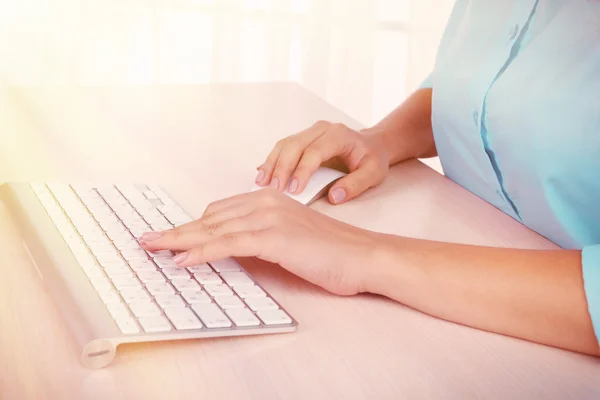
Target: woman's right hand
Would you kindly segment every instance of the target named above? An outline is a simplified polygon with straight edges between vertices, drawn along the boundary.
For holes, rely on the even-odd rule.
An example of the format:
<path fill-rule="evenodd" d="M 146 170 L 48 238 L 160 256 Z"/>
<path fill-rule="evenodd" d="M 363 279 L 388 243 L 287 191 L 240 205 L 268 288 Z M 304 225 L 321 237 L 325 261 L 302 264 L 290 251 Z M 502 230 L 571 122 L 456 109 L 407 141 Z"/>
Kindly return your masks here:
<path fill-rule="evenodd" d="M 349 170 L 349 174 L 339 180 L 330 188 L 328 197 L 331 204 L 339 204 L 349 201 L 368 189 L 381 183 L 388 172 L 390 160 L 381 137 L 375 134 L 362 134 L 349 128 L 343 124 L 320 121 L 308 129 L 278 141 L 264 163 L 259 167 L 256 182 L 259 186 L 269 186 L 283 192 L 287 187 L 289 192 L 298 194 L 303 191 L 310 178 L 323 163 L 337 156 Z"/>

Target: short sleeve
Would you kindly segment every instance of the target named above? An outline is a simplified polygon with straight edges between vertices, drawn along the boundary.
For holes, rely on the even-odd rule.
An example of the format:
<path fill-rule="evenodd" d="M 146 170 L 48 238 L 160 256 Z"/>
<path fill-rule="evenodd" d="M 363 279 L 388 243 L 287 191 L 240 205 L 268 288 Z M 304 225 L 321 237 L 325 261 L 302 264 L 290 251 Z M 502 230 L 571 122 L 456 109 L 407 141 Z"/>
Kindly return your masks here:
<path fill-rule="evenodd" d="M 597 338 L 600 339 L 600 244 L 584 247 L 582 254 L 582 266 L 584 285 L 588 306 L 588 308 Z"/>

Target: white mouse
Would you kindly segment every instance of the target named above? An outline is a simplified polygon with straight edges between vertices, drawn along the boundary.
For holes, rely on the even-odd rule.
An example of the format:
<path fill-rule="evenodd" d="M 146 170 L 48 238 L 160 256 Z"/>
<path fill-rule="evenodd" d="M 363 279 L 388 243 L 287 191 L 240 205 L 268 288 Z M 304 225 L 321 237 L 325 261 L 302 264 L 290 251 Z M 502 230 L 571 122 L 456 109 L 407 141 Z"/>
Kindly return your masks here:
<path fill-rule="evenodd" d="M 289 192 L 287 188 L 283 193 L 295 200 L 303 204 L 308 205 L 321 197 L 327 193 L 328 189 L 332 186 L 334 182 L 346 175 L 346 174 L 337 170 L 325 167 L 320 167 L 309 180 L 304 190 L 299 194 L 293 194 Z M 254 191 L 266 188 L 261 186 L 260 186 L 255 183 L 250 191 Z"/>

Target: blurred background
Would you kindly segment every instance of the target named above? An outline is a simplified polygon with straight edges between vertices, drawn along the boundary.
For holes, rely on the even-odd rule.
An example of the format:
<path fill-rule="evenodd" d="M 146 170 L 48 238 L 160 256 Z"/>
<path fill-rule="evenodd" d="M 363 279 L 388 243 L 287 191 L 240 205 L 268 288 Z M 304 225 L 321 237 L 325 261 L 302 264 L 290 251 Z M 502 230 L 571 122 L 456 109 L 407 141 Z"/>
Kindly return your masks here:
<path fill-rule="evenodd" d="M 219 82 L 296 81 L 363 124 L 369 125 L 379 120 L 403 100 L 422 80 L 432 68 L 438 43 L 454 0 L 0 0 L 0 84 L 21 85 L 93 85 L 194 84 Z"/>

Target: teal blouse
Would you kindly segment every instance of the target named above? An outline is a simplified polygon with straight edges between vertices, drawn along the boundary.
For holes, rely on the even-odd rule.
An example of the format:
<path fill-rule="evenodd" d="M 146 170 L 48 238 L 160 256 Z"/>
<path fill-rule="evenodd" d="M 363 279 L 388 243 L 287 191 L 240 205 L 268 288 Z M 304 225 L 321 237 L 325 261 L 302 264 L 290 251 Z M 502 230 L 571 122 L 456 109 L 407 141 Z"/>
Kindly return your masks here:
<path fill-rule="evenodd" d="M 582 249 L 584 284 L 589 310 L 596 334 L 600 338 L 600 0 L 457 0 L 440 45 L 434 70 L 422 86 L 433 88 L 432 123 L 437 149 L 445 174 L 457 183 L 565 249 Z"/>

